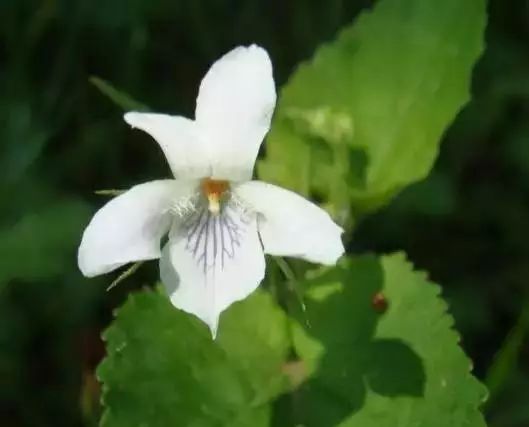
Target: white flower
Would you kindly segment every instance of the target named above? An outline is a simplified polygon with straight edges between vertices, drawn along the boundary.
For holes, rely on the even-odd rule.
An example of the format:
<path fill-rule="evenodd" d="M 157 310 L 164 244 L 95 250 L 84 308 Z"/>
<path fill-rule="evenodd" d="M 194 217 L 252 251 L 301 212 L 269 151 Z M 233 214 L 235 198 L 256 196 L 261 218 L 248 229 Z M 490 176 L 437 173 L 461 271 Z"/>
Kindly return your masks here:
<path fill-rule="evenodd" d="M 109 272 L 130 262 L 160 258 L 160 274 L 173 305 L 202 319 L 215 337 L 220 313 L 233 303 L 246 297 L 256 288 L 264 277 L 265 267 L 264 253 L 280 256 L 292 256 L 327 265 L 334 264 L 344 251 L 341 239 L 342 229 L 334 223 L 325 211 L 296 194 L 273 185 L 250 179 L 260 144 L 268 131 L 276 99 L 271 63 L 267 51 L 253 44 L 248 47 L 237 47 L 215 62 L 201 82 L 194 121 L 183 117 L 149 113 L 129 112 L 124 117 L 127 123 L 148 133 L 159 143 L 174 175 L 174 179 L 151 181 L 134 187 L 110 201 L 96 213 L 84 233 L 78 254 L 79 267 L 84 275 L 90 277 Z M 169 239 L 160 251 L 160 240 L 168 233 Z"/>

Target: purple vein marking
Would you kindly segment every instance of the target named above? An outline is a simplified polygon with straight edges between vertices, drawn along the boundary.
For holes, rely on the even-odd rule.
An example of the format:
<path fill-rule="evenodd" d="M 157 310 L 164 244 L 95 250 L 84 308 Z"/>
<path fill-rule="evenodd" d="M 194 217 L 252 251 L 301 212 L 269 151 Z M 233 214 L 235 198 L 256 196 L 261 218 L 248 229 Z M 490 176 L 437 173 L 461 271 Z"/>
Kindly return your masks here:
<path fill-rule="evenodd" d="M 199 211 L 193 213 L 183 225 L 186 241 L 186 250 L 190 251 L 197 263 L 202 268 L 204 275 L 211 269 L 215 267 L 216 263 L 220 260 L 221 269 L 224 269 L 226 259 L 234 259 L 238 247 L 239 249 L 247 227 L 250 223 L 250 219 L 246 218 L 244 214 L 238 210 L 226 204 L 218 215 L 210 213 L 206 205 Z"/>

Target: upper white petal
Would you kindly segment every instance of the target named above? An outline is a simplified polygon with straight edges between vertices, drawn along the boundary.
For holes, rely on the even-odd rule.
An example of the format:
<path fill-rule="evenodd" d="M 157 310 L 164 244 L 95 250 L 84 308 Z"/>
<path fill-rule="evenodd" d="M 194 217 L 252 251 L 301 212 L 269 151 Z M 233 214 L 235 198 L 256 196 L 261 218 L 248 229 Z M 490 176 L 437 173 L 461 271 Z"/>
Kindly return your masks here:
<path fill-rule="evenodd" d="M 251 179 L 254 164 L 261 142 L 268 131 L 276 100 L 276 95 L 270 58 L 264 49 L 255 45 L 247 47 L 237 47 L 213 64 L 201 83 L 197 100 L 195 118 L 197 123 L 205 133 L 213 165 L 213 178 L 239 181 Z"/>
<path fill-rule="evenodd" d="M 140 260 L 154 259 L 160 257 L 160 239 L 168 231 L 170 224 L 170 208 L 175 196 L 191 194 L 195 187 L 188 183 L 179 182 L 172 180 L 158 180 L 138 185 L 111 200 L 96 213 L 84 232 L 78 252 L 78 264 L 81 271 L 87 278 L 111 271 L 127 263 Z"/>
<path fill-rule="evenodd" d="M 164 248 L 160 264 L 160 275 L 172 302 L 177 307 L 198 317 L 208 325 L 214 337 L 216 333 L 220 313 L 233 303 L 246 297 L 256 288 L 264 277 L 265 267 L 264 254 L 259 240 L 255 215 L 247 219 L 236 208 L 216 216 L 212 215 L 206 210 L 183 223 L 175 224 L 168 243 Z"/>
<path fill-rule="evenodd" d="M 310 261 L 330 265 L 335 264 L 337 260 L 344 252 L 341 236 L 343 232 L 342 228 L 335 224 L 327 212 L 297 194 L 282 188 L 266 183 L 258 181 L 252 181 L 241 184 L 233 189 L 235 195 L 261 215 L 258 221 L 259 231 L 265 252 L 273 255 L 298 257 Z"/>
<path fill-rule="evenodd" d="M 210 176 L 212 172 L 208 149 L 195 122 L 183 117 L 152 113 L 129 112 L 124 115 L 125 121 L 134 128 L 138 128 L 150 134 L 158 143 L 163 151 L 175 178 L 189 179 Z"/>

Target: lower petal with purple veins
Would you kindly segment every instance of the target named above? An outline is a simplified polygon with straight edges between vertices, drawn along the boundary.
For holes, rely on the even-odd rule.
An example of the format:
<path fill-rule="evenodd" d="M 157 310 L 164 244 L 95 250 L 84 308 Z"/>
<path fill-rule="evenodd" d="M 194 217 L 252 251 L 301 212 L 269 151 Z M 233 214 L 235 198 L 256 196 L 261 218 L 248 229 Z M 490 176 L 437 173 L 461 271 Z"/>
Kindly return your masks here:
<path fill-rule="evenodd" d="M 210 212 L 206 204 L 181 221 L 176 220 L 170 235 L 169 241 L 164 249 L 160 264 L 161 276 L 173 304 L 177 307 L 195 315 L 206 322 L 215 337 L 220 313 L 233 303 L 246 297 L 256 288 L 264 277 L 265 267 L 264 256 L 257 230 L 257 215 L 244 209 L 239 205 L 228 201 L 217 214 Z"/>

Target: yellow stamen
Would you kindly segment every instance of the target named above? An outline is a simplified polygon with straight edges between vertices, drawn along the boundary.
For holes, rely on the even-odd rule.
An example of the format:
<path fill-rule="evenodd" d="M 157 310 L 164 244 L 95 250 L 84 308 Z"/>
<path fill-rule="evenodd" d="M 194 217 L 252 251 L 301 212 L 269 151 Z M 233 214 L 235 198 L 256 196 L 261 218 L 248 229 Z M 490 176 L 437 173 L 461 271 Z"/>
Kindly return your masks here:
<path fill-rule="evenodd" d="M 209 194 L 208 197 L 208 208 L 210 212 L 214 214 L 218 214 L 220 211 L 220 203 L 219 198 L 217 194 Z"/>
<path fill-rule="evenodd" d="M 211 213 L 217 215 L 220 211 L 220 203 L 223 196 L 225 192 L 229 189 L 229 185 L 228 181 L 222 180 L 217 180 L 206 178 L 202 180 L 201 185 L 204 196 L 208 199 L 208 208 Z"/>

